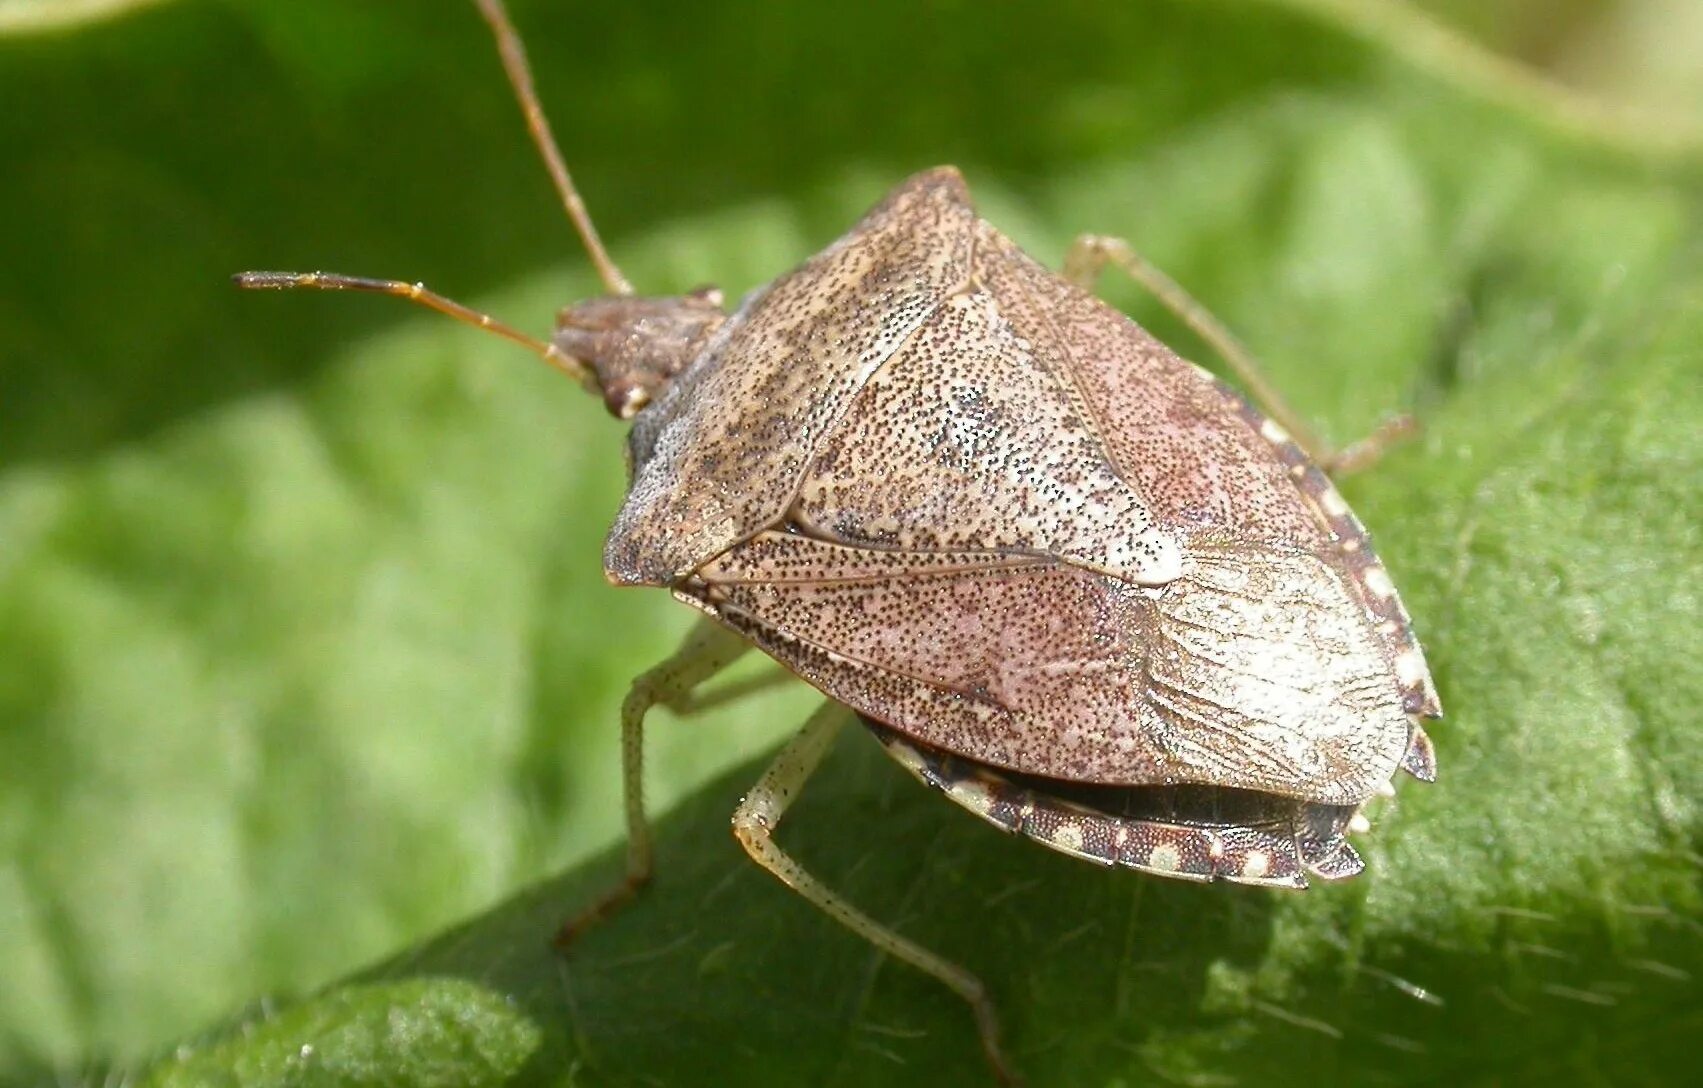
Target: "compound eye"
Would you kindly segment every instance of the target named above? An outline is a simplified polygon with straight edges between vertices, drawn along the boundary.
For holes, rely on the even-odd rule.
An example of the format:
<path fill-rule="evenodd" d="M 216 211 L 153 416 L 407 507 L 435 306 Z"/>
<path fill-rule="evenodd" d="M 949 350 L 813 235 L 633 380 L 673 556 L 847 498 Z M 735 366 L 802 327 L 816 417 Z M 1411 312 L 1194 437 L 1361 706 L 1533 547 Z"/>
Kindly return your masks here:
<path fill-rule="evenodd" d="M 621 420 L 630 420 L 652 401 L 650 391 L 640 383 L 623 382 L 610 386 L 605 393 L 606 404 L 611 413 Z"/>

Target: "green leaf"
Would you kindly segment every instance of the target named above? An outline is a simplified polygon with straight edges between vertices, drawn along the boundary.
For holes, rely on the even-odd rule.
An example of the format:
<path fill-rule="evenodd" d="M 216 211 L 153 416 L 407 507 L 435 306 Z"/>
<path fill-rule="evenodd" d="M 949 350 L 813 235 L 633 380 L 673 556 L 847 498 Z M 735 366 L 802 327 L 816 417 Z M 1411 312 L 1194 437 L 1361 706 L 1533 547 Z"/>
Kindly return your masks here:
<path fill-rule="evenodd" d="M 594 287 L 550 198 L 478 21 L 464 5 L 296 3 L 165 5 L 73 34 L 0 41 L 0 97 L 40 107 L 0 112 L 0 212 L 9 255 L 0 275 L 0 1080 L 112 1061 L 158 1084 L 982 1083 L 967 1011 L 932 981 L 881 958 L 746 861 L 726 829 L 731 807 L 815 699 L 797 683 L 686 722 L 655 716 L 648 780 L 660 831 L 658 880 L 636 904 L 557 957 L 551 930 L 620 872 L 617 708 L 629 677 L 667 651 L 691 617 L 663 594 L 613 590 L 599 572 L 600 539 L 621 497 L 620 431 L 593 402 L 504 343 L 385 300 L 235 294 L 225 277 L 244 267 L 315 267 L 417 277 L 528 329 Z M 1585 130 L 1423 58 L 1370 23 L 1320 21 L 1335 5 L 1159 2 L 1019 14 L 892 2 L 845 24 L 807 6 L 654 13 L 517 11 L 568 154 L 622 265 L 648 291 L 759 284 L 825 244 L 907 169 L 958 160 L 991 221 L 1055 264 L 1078 229 L 1124 235 L 1230 321 L 1302 410 L 1342 442 L 1400 410 L 1422 415 L 1424 435 L 1345 487 L 1415 613 L 1449 716 L 1435 728 L 1443 776 L 1374 811 L 1364 877 L 1297 896 L 1187 885 L 1096 869 L 1004 836 L 918 787 L 862 736 L 846 735 L 781 831 L 780 842 L 873 915 L 982 974 L 1000 1003 L 1016 1060 L 1036 1084 L 1295 1082 L 1666 1083 L 1684 1080 L 1703 956 L 1699 479 L 1703 479 L 1703 198 L 1692 160 L 1603 123 Z M 1190 354 L 1204 349 L 1132 287 L 1109 280 L 1107 296 Z"/>
<path fill-rule="evenodd" d="M 161 1068 L 145 1082 L 151 1088 L 192 1088 L 259 1083 L 297 1085 L 384 1086 L 388 1088 L 481 1088 L 509 1083 L 539 1045 L 541 1032 L 503 996 L 464 980 L 419 978 L 393 984 L 350 985 L 263 1022 L 242 1035 Z"/>

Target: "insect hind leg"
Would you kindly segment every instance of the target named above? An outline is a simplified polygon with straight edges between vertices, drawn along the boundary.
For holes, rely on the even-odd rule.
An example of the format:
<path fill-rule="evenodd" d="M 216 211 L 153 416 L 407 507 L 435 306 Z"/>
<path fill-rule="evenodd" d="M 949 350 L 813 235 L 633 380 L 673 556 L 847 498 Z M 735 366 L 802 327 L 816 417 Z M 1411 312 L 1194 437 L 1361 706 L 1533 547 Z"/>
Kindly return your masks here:
<path fill-rule="evenodd" d="M 973 1012 L 984 1052 L 1001 1084 L 1020 1084 L 1002 1049 L 997 1012 L 981 980 L 966 969 L 918 945 L 859 910 L 803 868 L 773 841 L 773 831 L 798 793 L 820 763 L 851 712 L 831 701 L 818 710 L 783 748 L 741 802 L 732 818 L 734 834 L 751 858 L 795 892 L 882 951 L 936 978 L 968 1002 Z"/>
<path fill-rule="evenodd" d="M 1383 422 L 1370 434 L 1340 449 L 1329 448 L 1282 396 L 1252 352 L 1216 316 L 1165 273 L 1142 256 L 1124 239 L 1094 234 L 1079 235 L 1066 255 L 1063 276 L 1085 290 L 1093 291 L 1107 265 L 1117 267 L 1148 292 L 1223 358 L 1263 412 L 1283 427 L 1315 463 L 1336 476 L 1363 469 L 1376 462 L 1389 447 L 1417 432 L 1417 422 L 1409 415 L 1398 415 Z"/>

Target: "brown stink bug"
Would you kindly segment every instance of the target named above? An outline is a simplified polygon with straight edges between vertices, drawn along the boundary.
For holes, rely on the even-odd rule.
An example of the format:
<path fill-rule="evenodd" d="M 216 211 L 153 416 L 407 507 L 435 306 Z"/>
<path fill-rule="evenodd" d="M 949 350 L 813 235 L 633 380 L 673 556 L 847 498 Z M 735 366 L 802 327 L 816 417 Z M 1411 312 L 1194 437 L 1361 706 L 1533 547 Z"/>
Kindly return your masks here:
<path fill-rule="evenodd" d="M 617 584 L 663 587 L 704 616 L 677 653 L 636 680 L 621 714 L 629 858 L 625 880 L 563 927 L 563 943 L 632 896 L 651 876 L 650 838 L 642 801 L 642 724 L 653 705 L 688 705 L 694 690 L 754 645 L 830 697 L 776 758 L 732 816 L 736 836 L 755 860 L 809 900 L 889 953 L 933 975 L 970 1001 L 990 1061 L 1009 1078 L 992 1004 L 979 980 L 865 915 L 805 871 L 772 841 L 773 829 L 845 720 L 855 714 L 908 770 L 992 823 L 1078 857 L 1160 875 L 1292 888 L 1361 871 L 1347 834 L 1365 827 L 1359 808 L 1403 770 L 1430 782 L 1436 766 L 1421 720 L 1441 714 L 1428 669 L 1396 592 L 1361 526 L 1321 469 L 1369 460 L 1377 442 L 1324 456 L 1232 337 L 1177 286 L 1112 238 L 1081 238 L 1060 276 L 1039 265 L 976 214 L 958 171 L 940 167 L 907 179 L 832 246 L 725 312 L 718 292 L 639 299 L 604 251 L 543 120 L 519 42 L 498 0 L 479 0 L 547 167 L 610 294 L 566 307 L 545 343 L 415 285 L 316 273 L 243 273 L 244 287 L 354 289 L 401 295 L 518 341 L 601 395 L 615 416 L 630 420 L 631 485 L 604 552 L 606 575 Z M 1106 263 L 1131 273 L 1223 354 L 1265 412 L 1098 300 L 1088 290 Z"/>

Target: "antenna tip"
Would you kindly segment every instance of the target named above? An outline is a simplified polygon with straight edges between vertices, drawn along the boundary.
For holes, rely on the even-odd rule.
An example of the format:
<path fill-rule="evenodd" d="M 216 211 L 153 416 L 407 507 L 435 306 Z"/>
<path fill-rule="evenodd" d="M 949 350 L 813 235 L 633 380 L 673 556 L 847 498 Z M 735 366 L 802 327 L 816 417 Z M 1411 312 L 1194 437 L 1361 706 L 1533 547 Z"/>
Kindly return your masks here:
<path fill-rule="evenodd" d="M 274 289 L 296 285 L 302 278 L 299 274 L 264 271 L 247 271 L 233 274 L 231 280 L 237 287 L 247 289 Z"/>

